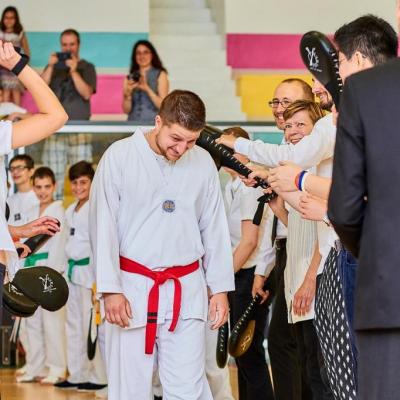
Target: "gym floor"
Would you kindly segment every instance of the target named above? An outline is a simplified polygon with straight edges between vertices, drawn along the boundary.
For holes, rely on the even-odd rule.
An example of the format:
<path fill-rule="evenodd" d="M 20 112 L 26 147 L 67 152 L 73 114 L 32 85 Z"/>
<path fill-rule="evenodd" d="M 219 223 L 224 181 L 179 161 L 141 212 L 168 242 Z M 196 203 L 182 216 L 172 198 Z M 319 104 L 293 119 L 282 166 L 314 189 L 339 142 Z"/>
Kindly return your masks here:
<path fill-rule="evenodd" d="M 15 369 L 0 369 L 0 391 L 2 400 L 76 400 L 93 399 L 96 397 L 91 393 L 78 393 L 74 391 L 64 391 L 58 390 L 51 386 L 46 386 L 35 383 L 29 383 L 17 384 L 15 381 Z M 232 365 L 230 368 L 231 378 L 231 382 L 235 399 L 237 399 L 237 388 L 236 369 Z"/>

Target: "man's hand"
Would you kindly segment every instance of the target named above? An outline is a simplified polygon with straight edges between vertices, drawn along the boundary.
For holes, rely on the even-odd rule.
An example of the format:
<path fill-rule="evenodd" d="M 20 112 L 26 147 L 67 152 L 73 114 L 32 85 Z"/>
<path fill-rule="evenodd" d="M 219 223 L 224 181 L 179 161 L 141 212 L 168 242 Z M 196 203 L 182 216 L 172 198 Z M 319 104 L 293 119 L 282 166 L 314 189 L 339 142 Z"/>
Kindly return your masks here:
<path fill-rule="evenodd" d="M 257 177 L 262 178 L 260 179 L 266 180 L 269 172 L 264 168 L 259 166 L 252 165 L 247 167 L 253 171 L 247 178 L 241 176 L 240 178 L 245 185 L 249 187 L 254 187 L 257 183 L 258 182 L 254 179 Z"/>
<path fill-rule="evenodd" d="M 104 293 L 103 295 L 105 307 L 105 313 L 106 319 L 109 323 L 118 325 L 123 328 L 129 327 L 129 320 L 133 318 L 131 306 L 129 302 L 125 296 L 121 293 Z"/>
<path fill-rule="evenodd" d="M 294 314 L 300 316 L 304 316 L 310 311 L 312 302 L 315 296 L 316 290 L 316 278 L 311 278 L 306 275 L 306 276 L 301 286 L 297 291 L 294 296 L 293 302 L 292 306 Z"/>
<path fill-rule="evenodd" d="M 53 236 L 61 230 L 58 224 L 58 220 L 52 217 L 45 216 L 37 219 L 31 222 L 18 227 L 13 226 L 9 226 L 9 229 L 12 236 L 17 239 L 23 238 L 27 238 L 41 234 L 45 234 Z"/>
<path fill-rule="evenodd" d="M 69 67 L 70 71 L 70 73 L 76 72 L 77 71 L 78 63 L 79 60 L 78 59 L 76 56 L 72 56 L 71 59 L 67 59 L 65 62 L 65 64 Z"/>
<path fill-rule="evenodd" d="M 299 208 L 302 218 L 309 220 L 317 221 L 321 221 L 325 218 L 327 211 L 327 201 L 308 194 L 305 194 L 300 197 Z"/>
<path fill-rule="evenodd" d="M 224 145 L 232 149 L 234 149 L 234 145 L 236 141 L 237 138 L 232 135 L 221 135 L 220 138 L 216 139 L 216 143 Z"/>
<path fill-rule="evenodd" d="M 20 242 L 14 242 L 14 244 L 17 250 L 21 248 L 23 251 L 19 257 L 21 259 L 26 258 L 31 252 L 30 248 L 24 244 Z"/>
<path fill-rule="evenodd" d="M 264 291 L 263 289 L 266 279 L 264 276 L 255 274 L 254 277 L 252 291 L 252 297 L 255 297 L 257 293 L 262 299 L 260 303 L 261 304 L 265 302 L 268 299 L 269 293 L 268 291 Z"/>
<path fill-rule="evenodd" d="M 212 295 L 209 304 L 209 320 L 212 324 L 211 329 L 215 330 L 222 326 L 227 320 L 229 311 L 229 307 L 227 293 L 223 292 L 224 293 L 219 293 Z"/>
<path fill-rule="evenodd" d="M 56 53 L 54 52 L 49 56 L 48 65 L 50 66 L 54 66 L 59 61 Z"/>
<path fill-rule="evenodd" d="M 289 161 L 280 162 L 280 166 L 269 170 L 268 182 L 274 190 L 279 192 L 290 191 L 296 191 L 298 190 L 295 184 L 295 178 L 303 169 Z"/>
<path fill-rule="evenodd" d="M 8 42 L 4 42 L 0 40 L 0 65 L 8 70 L 12 70 L 17 63 L 18 63 L 22 56 L 18 54 L 14 48 L 13 44 Z"/>

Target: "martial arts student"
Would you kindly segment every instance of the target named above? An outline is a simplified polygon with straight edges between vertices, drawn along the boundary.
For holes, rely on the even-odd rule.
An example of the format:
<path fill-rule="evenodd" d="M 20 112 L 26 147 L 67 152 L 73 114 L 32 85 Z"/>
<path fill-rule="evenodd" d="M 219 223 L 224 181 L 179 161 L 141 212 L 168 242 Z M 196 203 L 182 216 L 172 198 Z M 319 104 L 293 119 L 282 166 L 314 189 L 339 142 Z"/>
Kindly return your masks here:
<path fill-rule="evenodd" d="M 33 190 L 32 183 L 32 176 L 34 172 L 34 161 L 28 154 L 20 154 L 15 156 L 10 160 L 8 169 L 10 173 L 13 182 L 16 188 L 16 192 L 7 198 L 7 202 L 10 212 L 8 223 L 14 226 L 19 226 L 28 222 L 27 212 L 34 206 L 40 203 Z M 27 346 L 28 348 L 25 320 L 23 317 L 20 321 L 19 333 L 18 337 L 26 352 Z M 24 365 L 16 371 L 16 375 L 21 375 L 26 372 Z M 22 266 L 24 261 L 22 260 Z"/>
<path fill-rule="evenodd" d="M 229 235 L 217 170 L 209 154 L 194 144 L 205 124 L 205 106 L 199 97 L 192 92 L 177 90 L 170 93 L 163 101 L 153 129 L 148 131 L 138 128 L 132 136 L 114 143 L 103 155 L 95 175 L 90 196 L 90 233 L 97 275 L 97 291 L 104 297 L 106 318 L 106 361 L 110 400 L 151 399 L 153 366 L 157 359 L 164 400 L 213 399 L 205 374 L 205 329 L 217 329 L 227 320 L 228 310 L 227 292 L 234 289 L 233 269 Z M 211 295 L 208 302 L 207 286 Z"/>
<path fill-rule="evenodd" d="M 11 175 L 12 180 L 16 187 L 16 192 L 7 198 L 7 203 L 10 209 L 10 217 L 8 221 L 10 225 L 18 226 L 28 222 L 27 213 L 32 207 L 39 204 L 39 200 L 33 190 L 32 181 L 32 176 L 34 172 L 34 161 L 28 154 L 21 154 L 15 156 L 10 160 L 8 169 Z"/>
<path fill-rule="evenodd" d="M 67 278 L 69 289 L 69 295 L 66 307 L 66 327 L 68 379 L 54 385 L 60 389 L 76 389 L 80 391 L 95 391 L 104 388 L 107 380 L 100 352 L 97 348 L 94 360 L 89 361 L 87 354 L 87 342 L 92 306 L 92 292 L 95 281 L 95 275 L 89 239 L 89 198 L 91 183 L 94 176 L 94 170 L 91 164 L 85 161 L 81 161 L 71 166 L 69 170 L 69 179 L 72 193 L 77 200 L 66 209 L 65 217 L 66 221 L 65 228 L 68 236 L 65 248 L 66 257 L 68 261 Z"/>
<path fill-rule="evenodd" d="M 19 122 L 13 124 L 9 121 L 0 121 L 0 283 L 4 282 L 4 277 L 7 267 L 8 277 L 12 278 L 19 266 L 18 258 L 14 244 L 10 234 L 5 216 L 7 189 L 6 169 L 4 163 L 4 156 L 19 147 L 29 145 L 39 141 L 49 136 L 62 126 L 67 121 L 67 115 L 53 93 L 34 70 L 29 67 L 14 49 L 12 44 L 0 42 L 0 66 L 15 73 L 26 88 L 32 95 L 39 113 Z M 40 233 L 49 232 L 44 222 L 42 227 L 37 226 L 27 234 L 35 232 Z M 54 227 L 54 221 L 50 219 L 43 219 L 40 221 L 52 221 Z M 0 305 L 0 321 L 2 307 Z M 4 285 L 0 284 L 1 290 Z"/>
<path fill-rule="evenodd" d="M 225 187 L 225 198 L 226 210 L 233 254 L 233 260 L 235 276 L 235 291 L 229 293 L 230 313 L 230 322 L 232 328 L 241 316 L 252 299 L 252 290 L 255 273 L 264 275 L 266 271 L 266 253 L 269 258 L 267 263 L 271 270 L 275 260 L 275 252 L 270 239 L 273 225 L 269 224 L 270 229 L 266 229 L 268 217 L 269 208 L 265 207 L 263 216 L 260 225 L 253 224 L 253 220 L 259 204 L 257 200 L 263 195 L 262 190 L 244 186 L 235 170 L 225 169 L 231 177 Z M 267 301 L 256 308 L 255 317 L 255 329 L 253 341 L 246 353 L 235 359 L 238 373 L 239 400 L 274 399 L 273 391 L 263 345 L 265 328 L 268 312 Z M 238 126 L 225 129 L 225 135 L 231 135 L 237 137 L 249 138 L 248 133 Z M 244 155 L 235 154 L 236 159 L 247 165 L 249 161 Z"/>
<path fill-rule="evenodd" d="M 43 384 L 53 385 L 65 377 L 66 370 L 65 337 L 65 306 L 56 312 L 50 312 L 39 307 L 33 316 L 26 319 L 26 325 L 28 341 L 28 347 L 26 357 L 26 370 L 25 374 L 17 377 L 17 382 L 31 382 L 37 379 Z M 57 219 L 60 223 L 61 229 L 59 233 L 52 238 L 36 253 L 26 258 L 24 267 L 46 266 L 51 267 L 61 273 L 64 271 L 66 262 L 65 253 L 65 212 L 61 201 L 53 201 L 56 185 L 53 171 L 45 166 L 36 169 L 32 178 L 34 190 L 41 204 L 32 208 L 28 214 L 32 220 L 42 215 L 48 215 Z"/>

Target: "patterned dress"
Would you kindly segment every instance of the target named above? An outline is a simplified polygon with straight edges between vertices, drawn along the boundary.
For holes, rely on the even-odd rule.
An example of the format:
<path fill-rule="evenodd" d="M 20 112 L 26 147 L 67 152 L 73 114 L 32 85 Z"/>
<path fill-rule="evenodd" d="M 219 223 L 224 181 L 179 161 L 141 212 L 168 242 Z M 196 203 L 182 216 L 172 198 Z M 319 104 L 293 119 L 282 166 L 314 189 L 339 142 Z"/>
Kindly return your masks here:
<path fill-rule="evenodd" d="M 321 280 L 316 303 L 315 325 L 323 354 L 327 373 L 330 385 L 333 393 L 336 400 L 356 400 L 357 394 L 355 370 L 355 364 L 353 354 L 350 328 L 348 322 L 342 286 L 338 269 L 339 253 L 335 248 L 332 248 L 327 258 Z"/>

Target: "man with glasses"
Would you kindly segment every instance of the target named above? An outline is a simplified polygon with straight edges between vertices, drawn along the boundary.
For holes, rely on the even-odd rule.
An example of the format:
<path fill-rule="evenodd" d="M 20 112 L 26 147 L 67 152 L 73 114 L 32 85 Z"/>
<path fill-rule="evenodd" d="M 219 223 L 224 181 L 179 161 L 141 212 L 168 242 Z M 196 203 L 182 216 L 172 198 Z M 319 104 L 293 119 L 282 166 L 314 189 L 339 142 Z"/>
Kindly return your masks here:
<path fill-rule="evenodd" d="M 293 400 L 310 398 L 308 387 L 301 379 L 301 372 L 297 357 L 296 343 L 291 325 L 288 324 L 287 309 L 284 291 L 284 271 L 286 264 L 286 246 L 287 228 L 274 216 L 273 230 L 271 239 L 275 246 L 276 252 L 276 262 L 275 267 L 269 278 L 272 291 L 276 293 L 268 337 L 268 348 L 273 376 L 275 399 L 280 400 Z M 314 101 L 312 89 L 305 81 L 295 78 L 283 80 L 276 88 L 273 97 L 268 103 L 272 110 L 276 125 L 281 130 L 285 130 L 284 112 L 291 103 L 297 100 L 305 100 Z M 255 286 L 263 287 L 264 277 L 255 276 Z"/>

